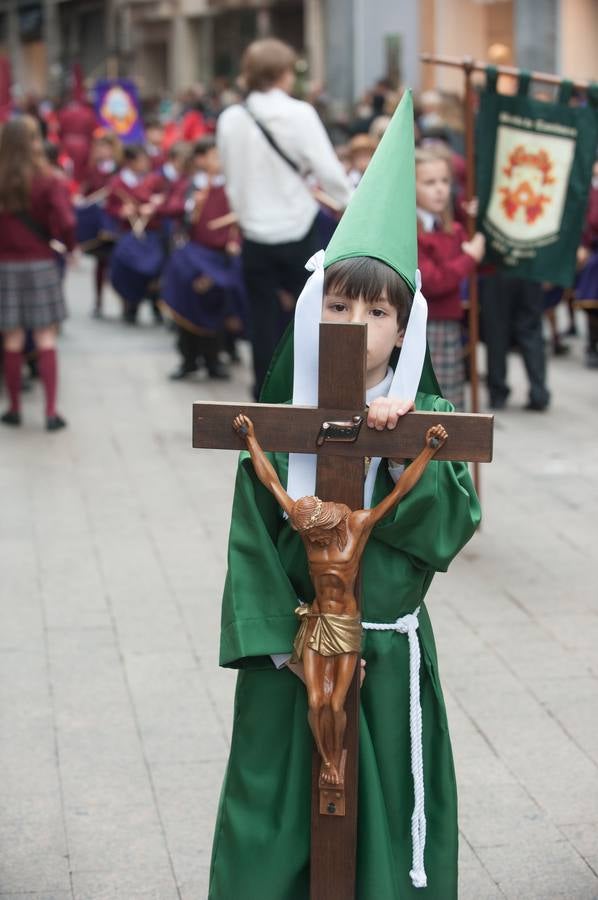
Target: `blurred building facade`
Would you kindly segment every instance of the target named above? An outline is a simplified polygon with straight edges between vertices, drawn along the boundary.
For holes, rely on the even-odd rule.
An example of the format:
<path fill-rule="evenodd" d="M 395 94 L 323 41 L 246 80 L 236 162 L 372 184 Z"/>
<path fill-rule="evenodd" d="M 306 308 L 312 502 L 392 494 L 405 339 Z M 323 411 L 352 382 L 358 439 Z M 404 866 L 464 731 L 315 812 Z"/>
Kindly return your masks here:
<path fill-rule="evenodd" d="M 598 0 L 421 0 L 420 8 L 421 16 L 420 46 L 422 51 L 453 56 L 469 55 L 477 59 L 532 70 L 561 74 L 575 80 L 598 80 Z M 437 87 L 449 90 L 461 90 L 462 75 L 454 70 L 424 66 L 421 75 L 421 87 Z"/>
<path fill-rule="evenodd" d="M 459 72 L 420 65 L 418 51 L 477 58 L 564 74 L 574 78 L 598 78 L 598 0 L 38 0 L 0 0 L 0 51 L 10 56 L 14 80 L 22 91 L 55 92 L 65 83 L 73 61 L 80 61 L 87 78 L 118 74 L 135 76 L 146 94 L 180 89 L 198 82 L 209 85 L 216 77 L 235 78 L 243 48 L 257 36 L 275 35 L 293 44 L 305 62 L 305 79 L 323 85 L 330 100 L 347 107 L 380 77 L 390 77 L 415 88 L 436 86 L 450 90 L 461 89 Z"/>
<path fill-rule="evenodd" d="M 41 0 L 37 3 L 30 0 L 0 0 L 0 51 L 10 59 L 13 83 L 18 93 L 59 93 L 66 84 L 72 64 L 76 61 L 83 61 L 85 75 L 103 74 L 109 52 L 110 40 L 109 30 L 111 0 Z"/>

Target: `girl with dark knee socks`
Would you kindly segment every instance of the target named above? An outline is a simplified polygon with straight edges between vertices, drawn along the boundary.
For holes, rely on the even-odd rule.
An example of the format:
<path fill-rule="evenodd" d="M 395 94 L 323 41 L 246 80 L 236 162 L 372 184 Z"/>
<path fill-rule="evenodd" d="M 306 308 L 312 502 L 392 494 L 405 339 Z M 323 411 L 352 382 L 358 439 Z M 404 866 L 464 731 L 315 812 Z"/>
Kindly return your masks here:
<path fill-rule="evenodd" d="M 26 331 L 31 330 L 38 353 L 38 367 L 46 398 L 45 410 L 47 430 L 54 431 L 67 425 L 56 409 L 57 371 L 56 333 L 58 325 L 66 316 L 60 269 L 50 242 L 60 242 L 66 250 L 71 250 L 75 242 L 75 217 L 64 182 L 51 172 L 44 157 L 42 141 L 37 123 L 31 117 L 23 116 L 9 121 L 4 125 L 0 139 L 0 329 L 3 333 L 4 361 L 4 378 L 10 406 L 1 418 L 3 424 L 15 426 L 21 424 L 20 398 L 22 365 Z"/>

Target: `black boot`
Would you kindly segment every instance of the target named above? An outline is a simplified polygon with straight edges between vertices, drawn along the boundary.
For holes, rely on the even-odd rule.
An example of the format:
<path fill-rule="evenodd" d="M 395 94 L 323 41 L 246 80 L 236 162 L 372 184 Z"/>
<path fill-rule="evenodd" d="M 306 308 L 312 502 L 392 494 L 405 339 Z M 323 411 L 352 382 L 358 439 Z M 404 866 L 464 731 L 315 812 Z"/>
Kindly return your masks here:
<path fill-rule="evenodd" d="M 56 413 L 55 415 L 47 417 L 46 422 L 46 430 L 52 432 L 60 430 L 67 426 L 66 420 Z"/>
<path fill-rule="evenodd" d="M 3 424 L 11 426 L 21 426 L 21 416 L 20 412 L 16 411 L 11 411 L 9 410 L 3 414 L 0 418 L 0 420 Z"/>
<path fill-rule="evenodd" d="M 210 378 L 217 380 L 230 380 L 230 375 L 228 368 L 219 360 L 220 339 L 218 335 L 210 335 L 202 338 L 201 345 L 201 352 L 205 360 L 207 370 Z"/>
<path fill-rule="evenodd" d="M 169 379 L 175 381 L 185 379 L 198 371 L 198 365 L 189 365 L 184 361 L 169 375 Z"/>

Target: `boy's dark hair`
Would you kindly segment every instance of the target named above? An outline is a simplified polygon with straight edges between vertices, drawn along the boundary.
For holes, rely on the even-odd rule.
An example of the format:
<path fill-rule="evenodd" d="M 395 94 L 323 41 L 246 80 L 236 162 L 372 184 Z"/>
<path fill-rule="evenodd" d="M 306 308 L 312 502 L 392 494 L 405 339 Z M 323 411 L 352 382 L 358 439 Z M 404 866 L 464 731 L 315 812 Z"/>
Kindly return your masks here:
<path fill-rule="evenodd" d="M 193 151 L 193 156 L 203 156 L 216 147 L 216 139 L 212 136 L 204 136 L 194 144 Z"/>
<path fill-rule="evenodd" d="M 256 91 L 266 91 L 273 87 L 286 72 L 294 71 L 297 59 L 296 53 L 291 46 L 275 38 L 263 38 L 255 41 L 248 46 L 241 59 L 241 71 L 247 92 Z"/>
<path fill-rule="evenodd" d="M 383 293 L 390 304 L 396 309 L 399 326 L 405 329 L 412 304 L 413 292 L 404 280 L 393 268 L 373 257 L 364 256 L 345 259 L 334 263 L 325 270 L 324 293 L 335 293 L 348 299 L 355 299 L 362 297 L 366 303 L 375 303 Z"/>
<path fill-rule="evenodd" d="M 130 162 L 134 161 L 143 156 L 147 155 L 145 148 L 139 144 L 129 144 L 124 147 L 123 153 L 124 161 Z"/>
<path fill-rule="evenodd" d="M 182 141 L 172 144 L 167 153 L 167 159 L 170 160 L 184 159 L 189 157 L 189 145 Z"/>

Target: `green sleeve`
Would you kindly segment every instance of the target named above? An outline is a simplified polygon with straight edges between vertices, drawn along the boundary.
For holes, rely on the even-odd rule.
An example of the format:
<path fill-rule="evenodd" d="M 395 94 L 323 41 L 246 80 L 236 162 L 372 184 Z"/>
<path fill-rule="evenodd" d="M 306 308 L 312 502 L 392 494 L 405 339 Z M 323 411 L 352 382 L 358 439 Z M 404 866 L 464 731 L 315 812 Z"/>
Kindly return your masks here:
<path fill-rule="evenodd" d="M 248 453 L 243 453 L 239 461 L 232 511 L 228 550 L 228 568 L 223 597 L 221 625 L 220 665 L 230 667 L 270 666 L 269 654 L 289 652 L 297 629 L 297 624 L 294 610 L 297 605 L 297 595 L 283 567 L 277 548 L 277 539 L 281 514 L 276 501 L 256 477 Z"/>
<path fill-rule="evenodd" d="M 419 482 L 389 515 L 374 530 L 372 538 L 387 544 L 408 554 L 416 566 L 437 571 L 446 571 L 450 563 L 475 532 L 481 517 L 480 505 L 466 463 L 431 460 Z M 375 503 L 392 490 L 393 483 L 386 466 L 381 466 L 377 480 L 374 498 Z M 454 407 L 441 397 L 434 397 L 430 403 L 421 403 L 424 408 L 440 412 L 452 412 Z"/>

